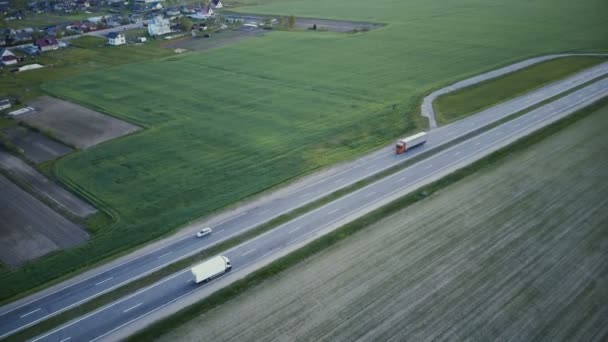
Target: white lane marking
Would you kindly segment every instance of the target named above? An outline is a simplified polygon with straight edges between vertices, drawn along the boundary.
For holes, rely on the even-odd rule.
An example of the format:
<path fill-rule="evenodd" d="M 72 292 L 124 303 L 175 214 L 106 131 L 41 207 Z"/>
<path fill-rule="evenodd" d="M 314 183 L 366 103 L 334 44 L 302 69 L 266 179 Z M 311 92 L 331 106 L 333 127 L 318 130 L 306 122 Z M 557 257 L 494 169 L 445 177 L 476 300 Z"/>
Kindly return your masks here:
<path fill-rule="evenodd" d="M 226 230 L 222 229 L 220 230 L 215 232 L 216 235 L 221 233 L 225 231 Z"/>
<path fill-rule="evenodd" d="M 497 136 L 501 136 L 503 133 L 501 131 L 497 131 L 496 134 Z"/>
<path fill-rule="evenodd" d="M 425 167 L 424 166 L 424 170 L 430 169 L 430 168 L 434 165 L 430 164 Z"/>
<path fill-rule="evenodd" d="M 366 170 L 371 169 L 377 166 L 375 165 L 377 164 L 373 164 L 365 168 Z"/>
<path fill-rule="evenodd" d="M 30 312 L 20 316 L 20 318 L 23 318 L 32 314 L 36 312 L 41 310 L 41 308 L 39 308 Z"/>
<path fill-rule="evenodd" d="M 479 141 L 475 143 L 474 146 L 476 146 L 480 145 L 480 142 Z"/>
<path fill-rule="evenodd" d="M 520 123 L 516 122 L 518 123 L 514 123 L 513 126 L 515 128 L 519 127 L 520 125 Z"/>
<path fill-rule="evenodd" d="M 302 198 L 307 197 L 311 195 L 310 193 L 305 193 L 300 195 L 299 194 L 298 198 Z"/>
<path fill-rule="evenodd" d="M 406 175 L 405 177 L 400 178 L 399 181 L 405 181 L 409 179 Z"/>
<path fill-rule="evenodd" d="M 338 179 L 334 181 L 333 182 L 333 183 L 337 183 L 344 180 L 344 177 Z"/>
<path fill-rule="evenodd" d="M 187 284 L 191 282 L 194 282 L 192 281 L 194 280 L 190 279 L 185 283 Z"/>
<path fill-rule="evenodd" d="M 162 258 L 169 255 L 173 253 L 173 251 L 169 252 L 168 252 L 159 256 L 158 259 Z"/>
<path fill-rule="evenodd" d="M 269 210 L 263 210 L 265 211 L 261 211 L 258 215 L 260 215 L 260 216 L 265 214 L 271 211 Z"/>
<path fill-rule="evenodd" d="M 65 338 L 61 340 L 60 341 L 60 342 L 64 342 L 70 340 L 71 338 L 72 337 L 68 337 L 66 338 Z"/>
<path fill-rule="evenodd" d="M 252 249 L 252 250 L 246 252 L 242 254 L 241 255 L 241 256 L 245 256 L 252 253 L 256 251 L 256 249 Z"/>
<path fill-rule="evenodd" d="M 363 197 L 367 198 L 375 194 L 377 192 L 370 192 Z"/>
<path fill-rule="evenodd" d="M 457 156 L 461 154 L 461 151 L 458 151 L 454 153 L 454 156 Z"/>
<path fill-rule="evenodd" d="M 229 221 L 233 220 L 242 216 L 248 213 L 246 212 L 244 212 L 232 217 L 231 217 L 219 222 L 212 226 L 219 226 Z"/>
<path fill-rule="evenodd" d="M 454 134 L 456 132 L 453 131 L 451 132 L 446 133 L 446 136 L 450 136 Z"/>
<path fill-rule="evenodd" d="M 95 286 L 101 285 L 102 284 L 113 279 L 115 277 L 111 277 L 109 278 L 108 278 L 102 281 L 95 284 Z"/>
<path fill-rule="evenodd" d="M 537 115 L 533 115 L 532 117 L 531 115 L 531 119 L 536 119 Z"/>
<path fill-rule="evenodd" d="M 144 303 L 140 303 L 136 304 L 136 305 L 129 308 L 123 311 L 123 313 L 125 313 L 134 309 L 142 305 Z"/>
<path fill-rule="evenodd" d="M 302 228 L 304 226 L 298 226 L 288 231 L 289 234 L 290 232 L 290 234 Z"/>
<path fill-rule="evenodd" d="M 341 209 L 335 209 L 331 211 L 327 214 L 330 215 L 338 211 L 339 210 Z"/>

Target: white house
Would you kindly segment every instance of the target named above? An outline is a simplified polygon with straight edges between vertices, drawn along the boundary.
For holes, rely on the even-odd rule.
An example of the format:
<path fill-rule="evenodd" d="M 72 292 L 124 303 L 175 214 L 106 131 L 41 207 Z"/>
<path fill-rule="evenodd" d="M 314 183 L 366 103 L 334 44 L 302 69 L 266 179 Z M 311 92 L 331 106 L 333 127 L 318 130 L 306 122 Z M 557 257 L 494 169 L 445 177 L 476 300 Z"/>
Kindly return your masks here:
<path fill-rule="evenodd" d="M 15 64 L 17 63 L 17 59 L 15 55 L 9 50 L 5 48 L 0 48 L 0 63 L 3 65 L 10 65 Z"/>
<path fill-rule="evenodd" d="M 212 0 L 212 4 L 214 8 L 220 9 L 223 8 L 223 5 L 220 0 Z"/>
<path fill-rule="evenodd" d="M 200 11 L 192 15 L 187 16 L 193 19 L 203 20 L 213 16 L 214 12 L 210 5 L 206 7 L 202 7 Z"/>
<path fill-rule="evenodd" d="M 171 32 L 170 25 L 170 21 L 166 19 L 165 19 L 161 16 L 157 16 L 150 20 L 150 21 L 148 25 L 148 32 L 151 36 L 162 35 Z"/>
<path fill-rule="evenodd" d="M 117 32 L 111 32 L 106 35 L 106 36 L 108 40 L 108 44 L 116 46 L 126 44 L 126 40 L 125 36 Z"/>

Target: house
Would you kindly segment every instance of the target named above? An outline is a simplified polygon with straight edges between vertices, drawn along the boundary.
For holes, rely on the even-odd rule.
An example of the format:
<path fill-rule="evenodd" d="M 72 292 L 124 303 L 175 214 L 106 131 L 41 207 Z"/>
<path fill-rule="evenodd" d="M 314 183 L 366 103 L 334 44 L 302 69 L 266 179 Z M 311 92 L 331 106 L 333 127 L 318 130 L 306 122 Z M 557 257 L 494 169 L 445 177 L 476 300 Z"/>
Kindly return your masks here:
<path fill-rule="evenodd" d="M 17 57 L 9 50 L 1 47 L 0 52 L 0 63 L 3 65 L 12 65 L 17 63 Z"/>
<path fill-rule="evenodd" d="M 171 32 L 170 25 L 170 21 L 166 19 L 165 19 L 161 16 L 157 16 L 150 20 L 150 21 L 148 25 L 148 32 L 151 36 L 162 35 Z"/>
<path fill-rule="evenodd" d="M 147 39 L 146 37 L 139 37 L 137 38 L 138 42 L 143 43 L 144 43 L 148 40 Z"/>
<path fill-rule="evenodd" d="M 4 100 L 0 100 L 0 110 L 2 110 L 6 109 L 11 108 L 11 103 L 9 99 L 2 99 Z"/>
<path fill-rule="evenodd" d="M 148 3 L 152 3 L 161 1 L 165 1 L 163 0 L 137 0 L 137 2 L 148 4 Z"/>
<path fill-rule="evenodd" d="M 220 0 L 212 0 L 211 5 L 212 3 L 213 8 L 219 9 L 224 7 L 223 6 L 223 5 Z"/>
<path fill-rule="evenodd" d="M 53 37 L 44 37 L 46 38 L 41 38 L 36 40 L 35 44 L 41 52 L 49 51 L 53 50 L 57 50 L 59 47 L 57 40 Z"/>
<path fill-rule="evenodd" d="M 189 15 L 187 16 L 193 19 L 197 19 L 200 20 L 209 18 L 209 17 L 213 16 L 213 10 L 210 5 L 206 7 L 202 7 L 200 11 L 200 12 L 197 13 L 192 15 Z"/>
<path fill-rule="evenodd" d="M 106 35 L 106 36 L 108 40 L 108 44 L 116 46 L 126 44 L 126 40 L 125 36 L 117 32 L 111 32 Z"/>

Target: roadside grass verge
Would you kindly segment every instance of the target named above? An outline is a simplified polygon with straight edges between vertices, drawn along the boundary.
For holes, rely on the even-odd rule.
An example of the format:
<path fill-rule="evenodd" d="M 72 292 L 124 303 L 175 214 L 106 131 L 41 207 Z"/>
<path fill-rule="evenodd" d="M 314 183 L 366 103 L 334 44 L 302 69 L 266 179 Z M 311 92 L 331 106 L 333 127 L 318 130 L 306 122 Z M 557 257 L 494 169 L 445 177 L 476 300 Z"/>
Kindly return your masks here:
<path fill-rule="evenodd" d="M 311 242 L 307 245 L 235 282 L 221 290 L 165 319 L 154 324 L 129 338 L 129 341 L 150 341 L 164 333 L 181 325 L 195 317 L 220 305 L 249 289 L 254 287 L 266 280 L 322 250 L 330 247 L 385 217 L 429 196 L 438 191 L 474 173 L 494 167 L 500 162 L 508 157 L 524 150 L 553 134 L 587 116 L 596 110 L 608 105 L 608 99 L 604 99 L 576 113 L 550 125 L 468 166 L 456 171 L 437 181 L 423 187 L 414 192 L 336 230 Z"/>
<path fill-rule="evenodd" d="M 438 123 L 442 125 L 452 122 L 476 112 L 521 95 L 540 87 L 567 77 L 575 73 L 608 60 L 605 56 L 574 56 L 572 57 L 562 57 L 539 63 L 503 76 L 485 81 L 472 86 L 443 95 L 436 99 L 433 106 L 435 110 Z"/>

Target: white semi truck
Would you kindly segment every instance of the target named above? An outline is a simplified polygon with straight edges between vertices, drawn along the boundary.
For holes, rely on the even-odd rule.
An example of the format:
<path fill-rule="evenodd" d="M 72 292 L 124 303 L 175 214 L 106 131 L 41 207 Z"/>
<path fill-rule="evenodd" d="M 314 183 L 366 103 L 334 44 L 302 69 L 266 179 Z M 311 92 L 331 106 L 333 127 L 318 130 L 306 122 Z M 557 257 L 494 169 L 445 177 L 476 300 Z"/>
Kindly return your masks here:
<path fill-rule="evenodd" d="M 398 140 L 396 146 L 396 154 L 401 154 L 412 148 L 425 143 L 427 139 L 427 132 L 421 132 L 412 136 Z"/>
<path fill-rule="evenodd" d="M 227 257 L 223 256 L 216 256 L 192 268 L 191 271 L 194 276 L 196 283 L 206 282 L 215 277 L 219 275 L 229 271 L 232 267 L 230 261 Z"/>

